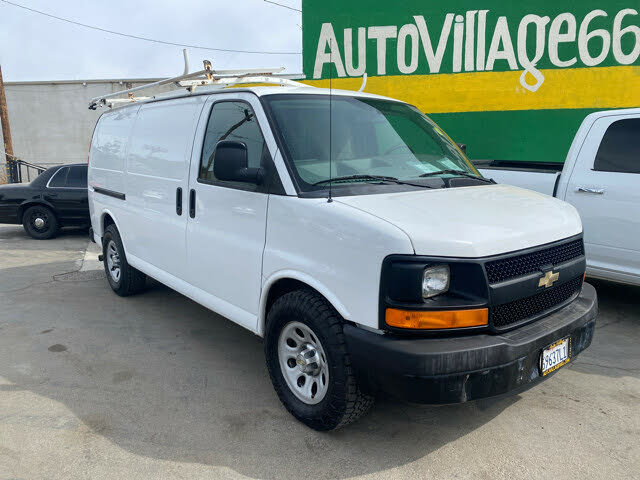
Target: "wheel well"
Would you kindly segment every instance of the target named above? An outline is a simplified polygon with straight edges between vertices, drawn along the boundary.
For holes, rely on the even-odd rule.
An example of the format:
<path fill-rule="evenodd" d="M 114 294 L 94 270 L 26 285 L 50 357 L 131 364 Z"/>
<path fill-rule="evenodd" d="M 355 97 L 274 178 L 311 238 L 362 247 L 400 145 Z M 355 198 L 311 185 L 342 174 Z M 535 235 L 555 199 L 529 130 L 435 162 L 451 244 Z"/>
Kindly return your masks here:
<path fill-rule="evenodd" d="M 269 288 L 261 321 L 258 327 L 259 333 L 260 331 L 262 336 L 266 330 L 267 318 L 270 309 L 278 298 L 290 292 L 297 290 L 308 290 L 316 293 L 327 301 L 328 304 L 335 309 L 337 314 L 342 316 L 338 308 L 325 295 L 315 288 L 304 282 L 293 278 L 281 278 L 273 283 Z M 353 323 L 349 321 L 343 319 L 346 322 Z"/>
<path fill-rule="evenodd" d="M 102 225 L 102 233 L 104 236 L 105 229 L 110 225 L 115 224 L 114 220 L 112 218 L 109 214 L 105 214 L 103 218 Z"/>
<path fill-rule="evenodd" d="M 42 202 L 35 201 L 34 203 L 33 201 L 19 206 L 18 211 L 18 220 L 21 224 L 23 221 L 23 215 L 26 210 L 31 207 L 35 206 L 40 205 L 47 208 L 52 211 L 52 212 L 57 219 L 57 214 L 54 209 L 53 209 L 48 205 Z"/>
<path fill-rule="evenodd" d="M 301 281 L 289 278 L 284 278 L 278 280 L 270 287 L 265 307 L 265 319 L 271 307 L 275 301 L 283 295 L 292 291 L 303 289 L 310 289 L 316 291 L 313 288 Z"/>
<path fill-rule="evenodd" d="M 337 312 L 340 316 L 340 312 L 326 296 L 315 288 L 304 282 L 293 278 L 281 278 L 273 283 L 270 287 L 265 304 L 262 320 L 262 328 L 266 327 L 266 320 L 270 309 L 277 299 L 290 292 L 298 290 L 307 290 L 315 292 L 327 301 Z"/>

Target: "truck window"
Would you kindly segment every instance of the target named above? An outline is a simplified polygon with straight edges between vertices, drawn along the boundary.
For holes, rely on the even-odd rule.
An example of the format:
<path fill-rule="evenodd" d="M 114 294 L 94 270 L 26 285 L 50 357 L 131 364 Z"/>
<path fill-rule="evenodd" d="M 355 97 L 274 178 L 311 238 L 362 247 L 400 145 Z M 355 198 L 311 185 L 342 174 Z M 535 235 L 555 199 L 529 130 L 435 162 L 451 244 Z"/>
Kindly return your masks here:
<path fill-rule="evenodd" d="M 213 171 L 213 167 L 215 148 L 218 142 L 224 140 L 240 141 L 246 144 L 248 152 L 248 168 L 257 168 L 261 166 L 263 156 L 268 151 L 254 112 L 248 103 L 237 101 L 225 101 L 214 104 L 210 114 L 205 135 L 200 166 L 199 180 L 212 181 L 216 180 Z"/>
<path fill-rule="evenodd" d="M 594 170 L 598 171 L 628 173 L 640 173 L 640 119 L 627 119 L 617 121 L 611 124 L 606 131 L 596 155 L 594 166 Z"/>

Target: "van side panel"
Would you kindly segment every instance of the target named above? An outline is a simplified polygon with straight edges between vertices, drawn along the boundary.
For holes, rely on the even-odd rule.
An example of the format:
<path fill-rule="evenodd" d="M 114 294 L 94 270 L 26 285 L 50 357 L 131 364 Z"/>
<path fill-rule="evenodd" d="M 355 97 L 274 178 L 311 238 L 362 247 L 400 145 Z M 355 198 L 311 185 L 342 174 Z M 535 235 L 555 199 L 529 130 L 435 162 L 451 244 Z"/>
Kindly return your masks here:
<path fill-rule="evenodd" d="M 193 97 L 145 104 L 141 106 L 131 134 L 126 160 L 127 182 L 126 197 L 119 219 L 121 236 L 130 254 L 174 276 L 184 278 L 186 266 L 186 244 L 185 236 L 188 213 L 188 179 L 191 150 L 199 116 L 205 101 L 205 97 Z M 182 214 L 177 213 L 176 200 L 181 190 Z"/>
<path fill-rule="evenodd" d="M 89 203 L 92 226 L 95 233 L 99 238 L 103 235 L 101 220 L 105 211 L 118 210 L 122 207 L 122 201 L 110 196 L 94 193 L 94 188 L 104 189 L 113 192 L 125 193 L 126 189 L 125 160 L 127 151 L 127 146 L 139 106 L 135 106 L 105 113 L 100 118 L 95 129 L 91 145 L 88 174 L 89 196 Z"/>

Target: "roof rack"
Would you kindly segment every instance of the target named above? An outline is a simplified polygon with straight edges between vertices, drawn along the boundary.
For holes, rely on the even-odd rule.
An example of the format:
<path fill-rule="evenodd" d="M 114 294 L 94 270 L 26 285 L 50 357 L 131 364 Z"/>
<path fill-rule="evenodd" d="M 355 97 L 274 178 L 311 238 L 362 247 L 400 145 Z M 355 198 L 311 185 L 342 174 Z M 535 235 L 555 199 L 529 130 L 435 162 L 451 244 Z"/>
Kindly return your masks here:
<path fill-rule="evenodd" d="M 185 66 L 183 75 L 168 78 L 136 87 L 93 98 L 89 101 L 89 109 L 95 110 L 99 107 L 105 106 L 112 107 L 121 104 L 151 100 L 159 97 L 155 96 L 136 97 L 133 93 L 155 87 L 173 84 L 178 87 L 185 88 L 189 93 L 193 93 L 197 87 L 206 86 L 217 88 L 224 88 L 235 85 L 256 83 L 261 84 L 275 84 L 283 86 L 313 87 L 293 80 L 294 78 L 303 79 L 304 75 L 281 74 L 285 67 L 273 68 L 262 68 L 239 70 L 213 70 L 210 60 L 204 60 L 204 69 L 196 72 L 189 73 L 189 63 L 187 49 L 183 50 Z M 113 98 L 126 94 L 128 98 Z"/>

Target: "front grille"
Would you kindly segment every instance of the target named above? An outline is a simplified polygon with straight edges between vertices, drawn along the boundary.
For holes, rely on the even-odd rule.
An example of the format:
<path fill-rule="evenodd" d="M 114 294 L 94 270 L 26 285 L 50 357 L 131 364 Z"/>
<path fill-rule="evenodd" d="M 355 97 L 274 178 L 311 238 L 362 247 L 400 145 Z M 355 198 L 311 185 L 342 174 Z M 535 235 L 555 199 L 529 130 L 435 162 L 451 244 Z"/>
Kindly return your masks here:
<path fill-rule="evenodd" d="M 529 297 L 524 298 L 511 302 L 495 306 L 490 309 L 490 317 L 492 325 L 496 328 L 503 328 L 534 316 L 552 308 L 568 300 L 581 290 L 583 278 L 581 275 L 565 283 Z"/>
<path fill-rule="evenodd" d="M 560 264 L 584 255 L 584 248 L 583 241 L 581 238 L 573 241 L 532 252 L 489 262 L 485 264 L 488 280 L 492 284 L 518 277 L 541 271 L 541 267 Z"/>

